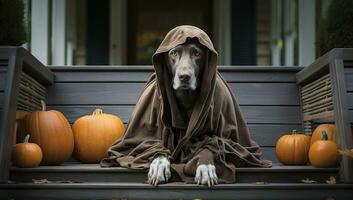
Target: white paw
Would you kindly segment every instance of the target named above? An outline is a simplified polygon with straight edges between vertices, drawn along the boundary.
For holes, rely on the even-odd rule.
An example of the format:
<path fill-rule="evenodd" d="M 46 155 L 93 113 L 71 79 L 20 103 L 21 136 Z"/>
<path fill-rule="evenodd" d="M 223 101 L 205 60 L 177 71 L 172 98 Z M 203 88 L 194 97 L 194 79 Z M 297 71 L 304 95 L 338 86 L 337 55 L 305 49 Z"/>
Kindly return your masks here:
<path fill-rule="evenodd" d="M 218 179 L 216 173 L 216 169 L 214 165 L 210 164 L 207 165 L 203 164 L 197 167 L 195 178 L 195 182 L 198 184 L 208 185 L 208 187 L 218 184 Z"/>
<path fill-rule="evenodd" d="M 156 186 L 157 185 L 160 183 L 166 183 L 171 176 L 170 165 L 170 163 L 168 159 L 164 156 L 157 156 L 152 162 L 149 169 L 148 176 L 148 183 Z"/>

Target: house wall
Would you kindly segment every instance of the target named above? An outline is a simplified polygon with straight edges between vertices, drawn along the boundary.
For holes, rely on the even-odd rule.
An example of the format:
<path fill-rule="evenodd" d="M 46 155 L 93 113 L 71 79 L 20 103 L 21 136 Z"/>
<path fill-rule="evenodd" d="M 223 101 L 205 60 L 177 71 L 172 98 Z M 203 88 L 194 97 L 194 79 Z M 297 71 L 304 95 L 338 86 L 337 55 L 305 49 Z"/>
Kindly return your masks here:
<path fill-rule="evenodd" d="M 216 47 L 220 53 L 219 64 L 228 65 L 307 65 L 315 59 L 315 39 L 314 35 L 315 29 L 315 14 L 311 8 L 315 5 L 315 1 L 285 0 L 286 1 L 272 0 L 228 0 L 220 1 L 212 0 L 212 7 L 212 27 L 211 34 Z M 87 64 L 127 64 L 128 51 L 126 42 L 129 38 L 128 29 L 128 21 L 131 13 L 127 13 L 128 1 L 124 0 L 87 1 L 83 0 L 64 0 L 60 3 L 54 3 L 50 0 L 38 0 L 25 5 L 29 6 L 31 38 L 28 49 L 45 64 L 62 64 L 66 65 Z M 99 5 L 89 12 L 89 4 L 105 4 L 106 12 L 97 13 Z M 104 22 L 106 28 L 100 28 L 96 26 Z M 103 29 L 105 33 L 100 33 Z"/>

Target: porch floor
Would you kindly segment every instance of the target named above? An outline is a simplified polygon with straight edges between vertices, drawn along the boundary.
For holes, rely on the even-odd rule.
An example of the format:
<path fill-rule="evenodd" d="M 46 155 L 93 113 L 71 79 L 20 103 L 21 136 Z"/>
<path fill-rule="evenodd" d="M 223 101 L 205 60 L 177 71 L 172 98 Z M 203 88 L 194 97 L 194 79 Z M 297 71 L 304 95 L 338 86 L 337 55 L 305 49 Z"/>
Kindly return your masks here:
<path fill-rule="evenodd" d="M 47 179 L 51 181 L 67 181 L 80 183 L 83 182 L 100 182 L 139 183 L 145 183 L 147 175 L 147 171 L 143 170 L 135 170 L 118 167 L 108 168 L 102 168 L 97 164 L 66 163 L 59 166 L 42 166 L 35 168 L 22 168 L 12 167 L 10 173 L 10 180 L 16 182 L 32 182 L 32 179 Z M 300 166 L 286 166 L 279 164 L 274 164 L 273 168 L 237 168 L 236 179 L 238 183 L 254 183 L 258 182 L 271 183 L 301 183 L 301 180 L 308 178 L 317 181 L 317 183 L 324 183 L 332 176 L 337 178 L 338 168 L 316 168 L 308 165 Z"/>

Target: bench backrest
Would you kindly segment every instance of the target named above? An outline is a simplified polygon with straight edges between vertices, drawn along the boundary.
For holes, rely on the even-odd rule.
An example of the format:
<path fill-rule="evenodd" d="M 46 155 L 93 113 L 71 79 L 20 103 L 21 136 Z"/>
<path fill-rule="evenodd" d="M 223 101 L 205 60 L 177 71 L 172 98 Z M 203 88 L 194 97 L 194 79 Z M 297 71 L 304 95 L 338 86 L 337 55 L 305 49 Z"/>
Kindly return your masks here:
<path fill-rule="evenodd" d="M 275 142 L 283 133 L 288 133 L 293 129 L 302 130 L 302 124 L 298 90 L 295 78 L 295 74 L 302 68 L 284 67 L 225 67 L 218 68 L 220 72 L 227 81 L 233 90 L 249 125 L 252 137 L 262 147 L 264 158 L 270 159 L 277 163 L 274 152 Z M 63 112 L 72 124 L 79 117 L 91 113 L 94 109 L 98 107 L 102 108 L 104 112 L 116 114 L 121 117 L 126 124 L 137 100 L 138 96 L 149 76 L 153 72 L 153 68 L 149 66 L 120 66 L 118 67 L 49 67 L 56 75 L 55 84 L 49 87 L 47 91 L 47 106 L 52 109 L 57 109 Z"/>

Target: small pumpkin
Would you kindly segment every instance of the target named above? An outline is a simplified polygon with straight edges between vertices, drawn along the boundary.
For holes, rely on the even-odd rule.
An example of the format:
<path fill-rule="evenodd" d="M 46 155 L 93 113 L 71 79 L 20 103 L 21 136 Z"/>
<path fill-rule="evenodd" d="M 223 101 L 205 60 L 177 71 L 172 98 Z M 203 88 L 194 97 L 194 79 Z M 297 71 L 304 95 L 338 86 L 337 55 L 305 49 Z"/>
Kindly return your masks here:
<path fill-rule="evenodd" d="M 65 161 L 71 157 L 73 151 L 74 143 L 73 135 L 71 127 L 68 121 L 62 113 L 56 110 L 52 110 L 46 111 L 45 101 L 42 101 L 42 111 L 37 111 L 33 112 L 25 117 L 26 130 L 31 136 L 31 141 L 37 144 L 41 147 L 43 154 L 43 159 L 40 165 L 57 165 L 61 164 Z"/>
<path fill-rule="evenodd" d="M 13 164 L 18 167 L 29 168 L 36 167 L 40 164 L 43 155 L 41 149 L 37 144 L 28 142 L 31 135 L 27 135 L 22 143 L 15 144 L 13 147 L 12 157 L 13 159 Z"/>
<path fill-rule="evenodd" d="M 315 129 L 311 137 L 311 145 L 315 142 L 322 139 L 322 132 L 325 131 L 328 137 L 328 140 L 332 140 L 332 141 L 336 142 L 336 126 L 333 124 L 322 124 L 315 128 Z"/>
<path fill-rule="evenodd" d="M 313 143 L 310 148 L 309 153 L 309 159 L 311 164 L 316 167 L 319 167 L 323 168 L 328 167 L 332 167 L 337 165 L 339 160 L 339 155 L 338 148 L 336 143 L 330 140 L 329 141 L 328 135 L 324 130 L 322 133 L 322 140 L 319 140 Z"/>
<path fill-rule="evenodd" d="M 276 156 L 278 160 L 282 163 L 286 165 L 303 165 L 307 163 L 308 157 L 308 153 L 310 144 L 310 140 L 308 136 L 303 134 L 298 133 L 294 129 L 291 134 L 284 135 L 279 138 L 276 144 Z"/>
<path fill-rule="evenodd" d="M 93 111 L 92 115 L 87 115 L 80 118 L 76 120 L 73 126 L 73 130 L 75 141 L 75 145 L 74 152 L 75 156 L 80 162 L 87 163 L 96 163 L 107 156 L 107 151 L 110 146 L 119 138 L 123 135 L 124 131 L 124 125 L 120 118 L 117 116 L 110 114 L 103 113 L 102 109 L 97 109 Z"/>

